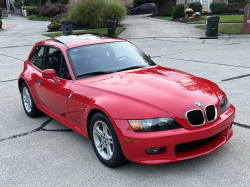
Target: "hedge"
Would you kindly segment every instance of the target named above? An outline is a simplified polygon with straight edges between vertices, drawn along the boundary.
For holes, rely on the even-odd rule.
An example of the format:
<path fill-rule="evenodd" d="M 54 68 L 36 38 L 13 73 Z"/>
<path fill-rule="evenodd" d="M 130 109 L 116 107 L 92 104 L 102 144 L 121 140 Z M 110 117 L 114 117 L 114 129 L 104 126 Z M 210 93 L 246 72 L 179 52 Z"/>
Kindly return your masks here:
<path fill-rule="evenodd" d="M 30 15 L 34 15 L 32 14 L 37 15 L 38 14 L 37 9 L 37 7 L 35 6 L 27 6 L 26 9 L 28 17 Z"/>
<path fill-rule="evenodd" d="M 228 4 L 226 10 L 227 8 L 227 12 L 239 12 L 240 7 L 241 8 L 245 9 L 244 8 L 246 4 L 247 3 L 230 3 L 232 4 Z"/>
<path fill-rule="evenodd" d="M 56 21 L 52 22 L 46 27 L 52 31 L 57 31 L 61 29 L 62 28 L 62 24 L 59 22 Z"/>
<path fill-rule="evenodd" d="M 2 21 L 0 19 L 0 29 L 2 29 Z"/>
<path fill-rule="evenodd" d="M 224 13 L 225 11 L 225 3 L 223 2 L 214 2 L 216 3 L 211 3 L 210 6 L 212 13 Z"/>
<path fill-rule="evenodd" d="M 0 19 L 2 16 L 2 9 L 0 7 Z"/>
<path fill-rule="evenodd" d="M 163 9 L 163 14 L 167 16 L 172 16 L 173 8 L 176 6 L 172 5 L 167 5 L 169 6 L 164 6 Z"/>
<path fill-rule="evenodd" d="M 188 4 L 189 8 L 193 9 L 194 14 L 196 12 L 200 12 L 201 14 L 202 10 L 202 4 L 198 2 L 192 2 L 194 3 L 190 3 Z"/>
<path fill-rule="evenodd" d="M 180 4 L 176 5 L 173 9 L 173 13 L 172 14 L 173 18 L 184 17 L 185 17 L 184 8 L 184 4 Z"/>

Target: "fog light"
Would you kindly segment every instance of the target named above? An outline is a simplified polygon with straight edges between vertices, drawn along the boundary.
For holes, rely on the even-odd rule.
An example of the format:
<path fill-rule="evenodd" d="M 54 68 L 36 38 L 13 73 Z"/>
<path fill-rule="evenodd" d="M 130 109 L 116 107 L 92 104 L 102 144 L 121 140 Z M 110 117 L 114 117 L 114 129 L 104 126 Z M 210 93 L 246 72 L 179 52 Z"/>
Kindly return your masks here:
<path fill-rule="evenodd" d="M 146 149 L 146 153 L 149 154 L 161 153 L 162 152 L 165 150 L 165 147 L 157 147 L 155 148 L 150 148 Z"/>

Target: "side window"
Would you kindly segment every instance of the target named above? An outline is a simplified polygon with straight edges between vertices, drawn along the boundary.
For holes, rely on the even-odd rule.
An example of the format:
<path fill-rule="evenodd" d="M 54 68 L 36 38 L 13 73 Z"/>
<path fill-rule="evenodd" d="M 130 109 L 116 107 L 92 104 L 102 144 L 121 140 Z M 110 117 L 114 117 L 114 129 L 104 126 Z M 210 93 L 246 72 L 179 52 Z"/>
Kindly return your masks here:
<path fill-rule="evenodd" d="M 44 46 L 39 46 L 35 48 L 31 57 L 30 60 L 34 65 L 41 69 L 42 69 L 42 65 L 43 59 L 45 48 Z"/>
<path fill-rule="evenodd" d="M 47 53 L 44 65 L 44 69 L 54 69 L 56 73 L 56 76 L 64 79 L 71 80 L 71 78 L 65 59 L 63 53 L 59 50 L 55 48 L 51 47 L 48 48 Z"/>

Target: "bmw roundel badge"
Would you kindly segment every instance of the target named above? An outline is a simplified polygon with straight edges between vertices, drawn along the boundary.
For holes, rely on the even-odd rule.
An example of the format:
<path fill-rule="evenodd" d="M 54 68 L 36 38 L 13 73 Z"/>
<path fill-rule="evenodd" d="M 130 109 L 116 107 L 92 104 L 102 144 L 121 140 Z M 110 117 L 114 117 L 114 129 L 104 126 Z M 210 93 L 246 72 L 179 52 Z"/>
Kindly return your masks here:
<path fill-rule="evenodd" d="M 195 106 L 202 107 L 203 106 L 202 103 L 198 102 L 194 103 L 197 105 Z"/>

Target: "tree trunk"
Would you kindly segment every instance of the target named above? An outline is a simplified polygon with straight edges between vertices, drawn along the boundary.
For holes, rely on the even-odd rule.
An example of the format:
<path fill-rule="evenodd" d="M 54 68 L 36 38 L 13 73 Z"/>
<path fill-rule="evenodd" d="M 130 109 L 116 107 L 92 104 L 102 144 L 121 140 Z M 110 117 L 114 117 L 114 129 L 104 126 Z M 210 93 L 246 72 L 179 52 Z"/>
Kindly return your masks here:
<path fill-rule="evenodd" d="M 188 18 L 188 15 L 185 11 L 188 7 L 189 8 L 188 4 L 188 0 L 185 0 L 184 8 L 185 17 Z"/>

